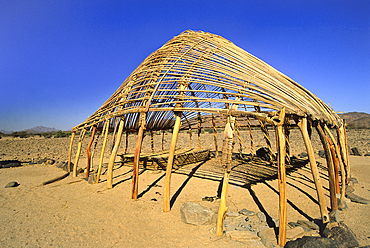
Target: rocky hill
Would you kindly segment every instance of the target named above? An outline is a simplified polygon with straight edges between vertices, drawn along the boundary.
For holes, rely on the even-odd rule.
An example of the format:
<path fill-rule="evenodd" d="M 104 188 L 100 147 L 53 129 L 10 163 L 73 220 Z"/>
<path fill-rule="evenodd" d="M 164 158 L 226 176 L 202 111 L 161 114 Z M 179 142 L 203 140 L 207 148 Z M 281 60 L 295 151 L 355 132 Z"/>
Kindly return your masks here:
<path fill-rule="evenodd" d="M 57 132 L 58 130 L 54 128 L 47 127 L 41 126 L 37 126 L 35 127 L 34 127 L 30 129 L 24 130 L 25 131 L 28 133 L 36 133 L 51 132 Z"/>
<path fill-rule="evenodd" d="M 348 128 L 355 129 L 369 129 L 370 127 L 370 114 L 365 113 L 361 112 L 348 112 L 350 113 L 340 114 L 339 115 L 341 118 L 346 120 L 347 126 Z"/>

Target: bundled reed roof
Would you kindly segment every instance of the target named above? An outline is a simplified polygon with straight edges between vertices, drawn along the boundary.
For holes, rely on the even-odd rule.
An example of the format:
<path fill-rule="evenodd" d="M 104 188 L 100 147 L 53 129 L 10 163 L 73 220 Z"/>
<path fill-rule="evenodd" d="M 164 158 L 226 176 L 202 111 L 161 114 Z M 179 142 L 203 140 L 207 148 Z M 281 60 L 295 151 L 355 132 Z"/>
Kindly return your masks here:
<path fill-rule="evenodd" d="M 106 121 L 110 121 L 113 117 L 125 117 L 125 130 L 137 130 L 141 113 L 146 113 L 146 129 L 157 130 L 171 129 L 173 125 L 173 111 L 182 111 L 182 120 L 187 120 L 206 113 L 227 113 L 229 104 L 238 104 L 238 112 L 243 112 L 255 118 L 269 118 L 284 107 L 286 114 L 292 116 L 309 117 L 313 120 L 320 120 L 332 126 L 341 126 L 341 120 L 327 105 L 306 89 L 279 71 L 220 36 L 200 31 L 196 32 L 188 30 L 173 38 L 146 58 L 132 73 L 109 99 L 93 114 L 84 122 L 72 129 L 74 131 L 96 125 L 100 129 Z M 112 120 L 111 126 L 115 125 Z"/>

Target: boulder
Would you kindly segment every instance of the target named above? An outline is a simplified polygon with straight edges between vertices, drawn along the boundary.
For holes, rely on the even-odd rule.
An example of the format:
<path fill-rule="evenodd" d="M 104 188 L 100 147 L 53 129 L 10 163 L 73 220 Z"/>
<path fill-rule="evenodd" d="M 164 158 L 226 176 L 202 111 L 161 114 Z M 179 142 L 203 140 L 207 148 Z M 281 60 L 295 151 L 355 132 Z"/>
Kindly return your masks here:
<path fill-rule="evenodd" d="M 339 248 L 338 244 L 333 240 L 328 238 L 318 237 L 304 236 L 304 237 L 296 239 L 297 240 L 288 241 L 284 247 L 287 248 Z"/>
<path fill-rule="evenodd" d="M 266 161 L 269 161 L 270 159 L 269 155 L 269 151 L 268 148 L 264 147 L 260 147 L 262 148 L 259 148 L 256 152 L 257 157 L 261 158 Z"/>
<path fill-rule="evenodd" d="M 217 215 L 212 211 L 207 208 L 196 203 L 189 202 L 185 202 L 180 208 L 181 218 L 182 221 L 188 224 L 199 225 L 206 225 L 214 223 L 216 223 L 217 217 Z"/>
<path fill-rule="evenodd" d="M 342 222 L 339 223 L 335 222 L 330 222 L 325 228 L 323 232 L 323 236 L 330 239 L 335 240 L 339 248 L 352 247 L 356 247 L 360 246 L 353 232 Z"/>

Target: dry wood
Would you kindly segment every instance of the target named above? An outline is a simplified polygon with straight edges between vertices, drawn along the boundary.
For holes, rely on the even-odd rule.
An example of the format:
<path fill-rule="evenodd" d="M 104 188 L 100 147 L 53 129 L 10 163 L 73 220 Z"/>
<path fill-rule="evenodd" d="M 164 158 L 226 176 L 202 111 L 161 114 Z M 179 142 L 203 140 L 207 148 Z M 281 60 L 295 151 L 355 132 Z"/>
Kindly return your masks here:
<path fill-rule="evenodd" d="M 70 144 L 69 148 L 68 157 L 68 166 L 67 171 L 70 172 L 70 166 L 71 160 L 72 148 L 73 142 L 76 132 L 72 132 Z"/>
<path fill-rule="evenodd" d="M 329 217 L 327 209 L 327 205 L 326 203 L 320 176 L 319 173 L 314 153 L 307 129 L 307 118 L 303 118 L 296 123 L 299 127 L 305 144 L 309 159 L 311 169 L 315 184 L 318 197 L 318 200 L 320 208 L 321 215 L 323 223 L 327 223 L 329 221 Z"/>
<path fill-rule="evenodd" d="M 62 175 L 46 181 L 41 184 L 41 186 L 42 186 L 58 181 L 63 179 L 69 176 L 70 172 L 68 172 Z"/>
<path fill-rule="evenodd" d="M 135 200 L 137 199 L 138 189 L 138 178 L 139 164 L 141 148 L 143 137 L 144 131 L 145 129 L 144 118 L 141 123 L 141 124 L 140 128 L 138 132 L 136 145 L 135 147 L 134 162 L 133 171 L 132 190 L 131 199 Z"/>
<path fill-rule="evenodd" d="M 96 128 L 96 126 L 94 126 L 92 132 L 91 138 L 86 151 L 87 151 L 87 163 L 86 174 L 86 178 L 88 178 L 90 170 L 91 160 L 91 158 L 90 149 L 94 139 Z"/>
<path fill-rule="evenodd" d="M 330 199 L 332 212 L 334 210 L 338 210 L 338 206 L 337 201 L 335 190 L 335 177 L 334 166 L 332 158 L 331 151 L 329 145 L 328 138 L 325 134 L 322 127 L 322 123 L 319 122 L 316 127 L 316 128 L 318 132 L 326 155 L 327 166 L 328 168 L 329 179 Z"/>
<path fill-rule="evenodd" d="M 82 144 L 83 139 L 85 134 L 87 130 L 85 129 L 84 128 L 80 134 L 79 143 L 78 142 L 78 147 L 76 155 L 75 163 L 73 169 L 73 177 L 77 177 L 77 169 L 80 155 Z"/>
<path fill-rule="evenodd" d="M 119 126 L 116 141 L 112 151 L 108 165 L 107 176 L 107 188 L 110 189 L 113 187 L 113 168 L 115 160 L 120 143 L 124 125 L 124 122 L 122 118 L 121 118 L 119 122 Z"/>
<path fill-rule="evenodd" d="M 107 141 L 109 129 L 109 121 L 105 122 L 105 126 L 104 126 L 103 130 L 105 134 L 104 133 L 104 138 L 102 148 L 99 164 L 96 180 L 95 184 L 96 183 L 98 183 L 100 178 L 103 162 L 105 149 Z"/>

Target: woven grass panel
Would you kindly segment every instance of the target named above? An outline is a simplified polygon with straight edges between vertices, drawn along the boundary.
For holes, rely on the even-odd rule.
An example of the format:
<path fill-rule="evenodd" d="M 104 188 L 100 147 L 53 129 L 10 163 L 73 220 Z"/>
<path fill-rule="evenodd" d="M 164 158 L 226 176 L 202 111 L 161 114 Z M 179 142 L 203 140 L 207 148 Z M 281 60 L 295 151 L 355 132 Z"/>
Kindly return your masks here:
<path fill-rule="evenodd" d="M 117 120 L 113 117 L 124 118 L 125 122 L 124 130 L 137 130 L 141 114 L 146 113 L 146 129 L 163 130 L 172 128 L 174 122 L 173 117 L 174 111 L 182 111 L 182 123 L 211 113 L 226 114 L 230 104 L 238 104 L 238 110 L 264 117 L 271 116 L 284 107 L 288 116 L 307 116 L 314 120 L 321 120 L 331 125 L 339 126 L 341 122 L 338 116 L 324 103 L 314 95 L 291 79 L 259 59 L 220 36 L 203 32 L 186 31 L 172 39 L 150 55 L 142 62 L 102 106 L 84 122 L 72 129 L 74 131 L 96 125 L 100 129 L 107 120 L 113 129 Z"/>

